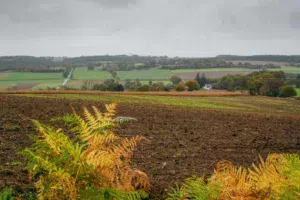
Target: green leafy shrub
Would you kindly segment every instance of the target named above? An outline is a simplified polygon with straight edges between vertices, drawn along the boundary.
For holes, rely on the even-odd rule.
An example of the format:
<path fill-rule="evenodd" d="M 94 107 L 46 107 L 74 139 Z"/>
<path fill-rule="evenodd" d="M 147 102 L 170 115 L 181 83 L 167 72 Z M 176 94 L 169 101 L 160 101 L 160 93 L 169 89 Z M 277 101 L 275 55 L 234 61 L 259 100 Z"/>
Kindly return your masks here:
<path fill-rule="evenodd" d="M 282 97 L 292 97 L 297 95 L 297 93 L 294 87 L 286 85 L 286 86 L 281 87 L 280 90 L 279 96 Z"/>
<path fill-rule="evenodd" d="M 11 166 L 19 166 L 23 163 L 16 161 L 14 162 L 13 163 L 12 161 Z"/>
<path fill-rule="evenodd" d="M 175 90 L 181 92 L 181 91 L 185 91 L 185 84 L 184 83 L 180 83 L 176 85 Z"/>
<path fill-rule="evenodd" d="M 170 80 L 174 85 L 178 84 L 183 80 L 181 78 L 175 75 L 173 75 L 170 79 Z"/>
<path fill-rule="evenodd" d="M 169 83 L 169 84 L 166 85 L 164 89 L 167 93 L 168 92 L 174 89 L 174 85 Z"/>
<path fill-rule="evenodd" d="M 188 87 L 188 91 L 200 90 L 199 89 L 200 87 L 197 81 L 195 80 L 189 80 L 191 81 L 187 81 L 185 85 Z"/>
<path fill-rule="evenodd" d="M 144 84 L 146 85 L 143 85 L 137 88 L 137 91 L 146 92 L 146 91 L 150 91 L 151 89 L 150 85 Z"/>
<path fill-rule="evenodd" d="M 72 138 L 63 133 L 61 129 L 56 130 L 51 127 L 42 125 L 36 121 L 33 121 L 39 132 L 39 136 L 35 138 L 33 146 L 25 150 L 23 154 L 27 157 L 32 180 L 34 181 L 39 199 L 109 199 L 122 199 L 126 200 L 146 198 L 150 186 L 147 175 L 138 169 L 133 169 L 131 165 L 131 158 L 133 154 L 133 150 L 142 138 L 137 136 L 129 139 L 116 136 L 111 129 L 120 124 L 135 119 L 122 117 L 114 118 L 115 114 L 116 104 L 106 105 L 107 113 L 102 113 L 95 107 L 93 107 L 94 115 L 84 108 L 84 118 L 82 118 L 74 112 L 77 122 L 72 123 L 72 127 L 71 131 L 77 136 Z M 68 125 L 75 120 L 69 116 L 61 119 L 67 121 Z"/>

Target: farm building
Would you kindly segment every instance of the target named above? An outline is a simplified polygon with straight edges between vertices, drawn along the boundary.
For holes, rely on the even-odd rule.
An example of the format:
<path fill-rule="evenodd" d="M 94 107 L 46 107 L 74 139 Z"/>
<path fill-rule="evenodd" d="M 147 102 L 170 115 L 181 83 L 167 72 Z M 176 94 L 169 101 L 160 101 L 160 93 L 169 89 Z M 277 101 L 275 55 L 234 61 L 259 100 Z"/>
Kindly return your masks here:
<path fill-rule="evenodd" d="M 206 90 L 211 90 L 212 89 L 212 85 L 210 84 L 204 84 L 206 85 L 202 88 Z"/>

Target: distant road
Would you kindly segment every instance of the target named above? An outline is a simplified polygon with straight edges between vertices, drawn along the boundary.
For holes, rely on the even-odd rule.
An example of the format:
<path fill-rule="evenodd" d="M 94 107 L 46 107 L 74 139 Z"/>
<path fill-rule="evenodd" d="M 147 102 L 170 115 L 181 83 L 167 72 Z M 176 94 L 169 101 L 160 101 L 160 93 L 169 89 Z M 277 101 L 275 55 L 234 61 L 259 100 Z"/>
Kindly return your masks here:
<path fill-rule="evenodd" d="M 62 86 L 65 86 L 69 80 L 74 70 L 73 68 L 72 68 L 68 76 L 64 81 L 62 84 Z"/>

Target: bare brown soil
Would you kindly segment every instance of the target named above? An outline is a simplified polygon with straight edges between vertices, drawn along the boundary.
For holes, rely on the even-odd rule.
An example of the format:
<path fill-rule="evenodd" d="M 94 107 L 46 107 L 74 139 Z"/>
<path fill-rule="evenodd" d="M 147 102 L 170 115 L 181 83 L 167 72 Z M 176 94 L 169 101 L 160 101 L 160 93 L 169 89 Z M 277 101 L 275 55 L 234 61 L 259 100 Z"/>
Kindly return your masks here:
<path fill-rule="evenodd" d="M 235 71 L 237 72 L 231 71 L 222 71 L 218 72 L 203 72 L 207 78 L 219 78 L 228 75 L 239 75 L 237 74 L 244 75 L 250 74 L 253 72 L 251 71 Z M 184 73 L 179 73 L 176 75 L 183 79 L 187 80 L 194 79 L 196 76 L 198 72 L 188 72 Z"/>
<path fill-rule="evenodd" d="M 151 192 L 151 199 L 163 199 L 168 188 L 190 176 L 194 175 L 208 177 L 212 172 L 217 162 L 223 159 L 230 160 L 236 165 L 248 165 L 252 162 L 256 162 L 259 153 L 264 157 L 269 153 L 277 152 L 292 153 L 300 153 L 300 116 L 274 115 L 270 114 L 241 112 L 208 109 L 140 104 L 121 104 L 118 109 L 118 115 L 135 117 L 138 121 L 129 123 L 116 130 L 117 134 L 126 137 L 141 135 L 151 140 L 142 142 L 137 148 L 133 159 L 134 165 L 147 173 L 150 179 L 152 187 Z M 98 101 L 90 101 L 59 99 L 48 99 L 0 95 L 0 189 L 5 186 L 13 186 L 20 191 L 28 190 L 33 187 L 29 182 L 25 168 L 26 164 L 22 157 L 16 153 L 32 144 L 29 135 L 37 133 L 29 119 L 36 119 L 43 123 L 49 124 L 49 119 L 71 112 L 71 105 L 77 110 L 82 106 L 96 105 L 100 108 L 104 108 L 104 104 Z M 19 125 L 22 130 L 9 132 L 3 127 L 6 125 L 10 126 Z M 15 161 L 21 162 L 21 166 L 12 166 Z"/>

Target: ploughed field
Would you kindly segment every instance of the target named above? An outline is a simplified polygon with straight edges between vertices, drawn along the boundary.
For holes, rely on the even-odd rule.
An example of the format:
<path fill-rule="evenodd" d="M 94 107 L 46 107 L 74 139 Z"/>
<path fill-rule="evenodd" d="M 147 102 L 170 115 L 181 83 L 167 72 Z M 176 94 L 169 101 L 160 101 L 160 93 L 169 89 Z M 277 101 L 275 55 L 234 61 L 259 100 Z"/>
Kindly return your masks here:
<path fill-rule="evenodd" d="M 225 159 L 236 165 L 249 165 L 257 160 L 259 154 L 265 158 L 269 153 L 277 152 L 290 153 L 300 153 L 300 115 L 284 113 L 231 110 L 195 107 L 171 106 L 158 104 L 136 103 L 120 103 L 117 115 L 135 117 L 138 121 L 130 122 L 115 131 L 118 135 L 126 137 L 138 135 L 146 137 L 150 141 L 144 141 L 137 146 L 132 164 L 147 173 L 151 182 L 151 199 L 162 199 L 170 186 L 174 186 L 176 182 L 181 182 L 186 178 L 194 175 L 206 177 L 210 175 L 218 161 Z M 26 163 L 18 152 L 31 144 L 30 135 L 37 134 L 30 119 L 36 119 L 43 123 L 51 124 L 49 119 L 73 112 L 71 107 L 79 111 L 81 107 L 94 105 L 100 108 L 104 109 L 104 101 L 55 98 L 41 98 L 17 96 L 0 95 L 0 188 L 7 186 L 12 186 L 20 191 L 27 191 L 33 188 L 28 179 L 28 173 L 25 168 Z M 7 127 L 14 127 L 19 125 L 21 130 L 15 129 L 9 131 Z"/>

